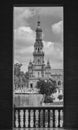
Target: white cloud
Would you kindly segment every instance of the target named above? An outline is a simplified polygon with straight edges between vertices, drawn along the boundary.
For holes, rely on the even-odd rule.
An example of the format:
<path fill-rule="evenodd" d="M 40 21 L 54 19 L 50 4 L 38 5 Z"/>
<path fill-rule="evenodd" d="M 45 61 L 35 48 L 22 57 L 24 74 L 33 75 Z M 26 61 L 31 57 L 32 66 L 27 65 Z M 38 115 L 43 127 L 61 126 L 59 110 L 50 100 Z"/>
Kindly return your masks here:
<path fill-rule="evenodd" d="M 35 7 L 36 11 L 37 9 L 40 15 L 49 16 L 49 15 L 52 16 L 60 16 L 62 19 L 63 11 L 63 7 Z"/>
<path fill-rule="evenodd" d="M 35 33 L 31 28 L 27 26 L 28 27 L 23 26 L 21 27 L 20 27 L 14 30 L 15 31 L 14 34 L 15 38 L 20 38 L 21 39 L 22 38 L 30 40 L 30 39 L 31 38 L 33 39 L 35 37 Z M 30 36 L 31 34 L 31 37 Z M 30 37 L 30 38 L 29 38 L 29 37 Z"/>
<path fill-rule="evenodd" d="M 49 48 L 51 45 L 53 47 L 54 46 L 54 42 L 48 41 L 43 41 L 44 49 Z"/>
<path fill-rule="evenodd" d="M 27 67 L 30 60 L 31 59 L 34 57 L 32 56 L 34 49 L 35 33 L 30 27 L 21 27 L 19 28 L 18 29 L 14 31 L 14 60 L 16 60 L 23 64 L 22 69 L 24 72 L 27 71 Z M 63 51 L 59 48 L 60 47 L 55 45 L 59 43 L 57 43 L 49 41 L 43 41 L 44 46 L 45 60 L 48 60 L 49 59 L 51 63 L 51 66 L 54 67 L 54 64 L 56 68 L 58 68 L 62 67 L 63 59 Z"/>
<path fill-rule="evenodd" d="M 56 34 L 64 33 L 63 32 L 63 21 L 61 21 L 52 25 L 52 31 Z"/>
<path fill-rule="evenodd" d="M 31 46 L 33 44 L 35 37 L 35 33 L 30 27 L 26 27 L 22 26 L 24 27 L 19 27 L 19 28 L 14 30 L 14 45 L 15 43 L 18 48 L 21 46 L 22 47 L 26 46 L 24 47 L 29 46 Z"/>
<path fill-rule="evenodd" d="M 32 54 L 34 47 L 32 46 L 28 46 L 30 47 L 23 48 L 20 50 L 19 51 L 20 54 L 26 54 L 24 55 L 28 54 Z"/>
<path fill-rule="evenodd" d="M 17 62 L 21 63 L 23 64 L 22 69 L 24 72 L 27 71 L 27 67 L 30 60 L 31 59 L 33 59 L 33 54 L 32 56 L 33 52 L 35 39 L 35 31 L 31 29 L 31 28 L 27 20 L 31 17 L 34 17 L 32 16 L 36 15 L 36 7 L 32 8 L 31 7 L 29 8 L 25 7 L 25 8 L 23 7 L 19 7 L 21 8 L 15 8 L 14 17 L 14 29 L 15 27 L 14 32 L 14 61 Z M 60 44 L 60 40 L 58 41 L 57 39 L 56 43 L 54 40 L 53 42 L 49 40 L 45 41 L 45 38 L 43 42 L 44 46 L 45 60 L 49 59 L 52 67 L 59 68 L 63 66 L 63 50 Z M 52 25 L 52 34 L 54 34 L 56 40 L 56 36 L 60 36 L 59 39 L 62 38 L 63 32 L 63 21 L 61 21 Z M 55 14 L 56 15 L 58 15 L 56 12 L 57 12 L 61 12 L 59 11 L 60 9 L 59 7 L 58 9 L 46 7 L 45 8 L 41 7 L 38 8 L 40 8 L 40 12 L 41 14 L 46 16 L 51 15 L 51 16 Z M 60 13 L 59 14 L 60 17 Z M 62 14 L 61 15 L 62 17 Z M 44 23 L 45 25 L 45 22 Z"/>
<path fill-rule="evenodd" d="M 35 37 L 35 33 L 30 27 L 26 27 L 22 26 L 24 27 L 20 27 L 14 30 L 14 64 L 16 60 L 17 62 L 17 60 L 20 61 L 20 62 L 25 64 L 24 61 L 25 63 L 27 58 L 28 60 L 31 56 L 32 58 L 32 54 L 34 47 L 33 48 Z"/>
<path fill-rule="evenodd" d="M 13 25 L 14 23 L 14 28 L 18 28 L 20 26 L 28 25 L 30 24 L 26 21 L 31 17 L 33 17 L 33 15 L 35 15 L 29 7 L 14 7 L 13 16 L 14 16 L 14 20 Z"/>
<path fill-rule="evenodd" d="M 64 44 L 63 43 L 63 21 L 60 21 L 52 25 L 52 32 L 54 33 L 57 40 L 60 40 L 60 43 Z"/>
<path fill-rule="evenodd" d="M 63 7 L 14 7 L 13 15 L 14 13 L 13 17 L 14 15 L 14 28 L 16 28 L 20 26 L 29 25 L 28 19 L 33 17 L 34 16 L 39 15 L 37 13 L 39 12 L 40 15 L 45 16 L 51 16 L 58 17 L 62 19 L 63 19 Z"/>
<path fill-rule="evenodd" d="M 53 63 L 54 62 L 55 63 L 59 62 L 63 62 L 63 49 L 56 45 L 59 44 L 54 42 L 48 41 L 43 41 L 44 46 L 45 58 L 45 59 L 49 60 L 48 59 Z"/>

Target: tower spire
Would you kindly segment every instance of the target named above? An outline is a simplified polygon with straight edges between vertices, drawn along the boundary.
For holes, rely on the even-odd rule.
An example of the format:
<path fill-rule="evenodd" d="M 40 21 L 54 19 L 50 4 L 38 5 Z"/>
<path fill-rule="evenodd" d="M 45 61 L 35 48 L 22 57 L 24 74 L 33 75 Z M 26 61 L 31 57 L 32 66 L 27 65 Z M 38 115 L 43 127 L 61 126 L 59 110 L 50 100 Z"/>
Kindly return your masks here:
<path fill-rule="evenodd" d="M 36 10 L 37 18 L 37 26 L 41 25 L 40 24 L 40 18 L 39 9 Z"/>
<path fill-rule="evenodd" d="M 38 13 L 38 21 L 40 21 L 40 15 Z"/>
<path fill-rule="evenodd" d="M 40 16 L 38 12 L 38 16 L 37 27 L 40 27 Z"/>
<path fill-rule="evenodd" d="M 37 15 L 37 22 L 36 35 L 36 40 L 40 41 L 41 39 L 42 41 L 42 30 L 40 26 L 40 16 L 38 12 Z"/>

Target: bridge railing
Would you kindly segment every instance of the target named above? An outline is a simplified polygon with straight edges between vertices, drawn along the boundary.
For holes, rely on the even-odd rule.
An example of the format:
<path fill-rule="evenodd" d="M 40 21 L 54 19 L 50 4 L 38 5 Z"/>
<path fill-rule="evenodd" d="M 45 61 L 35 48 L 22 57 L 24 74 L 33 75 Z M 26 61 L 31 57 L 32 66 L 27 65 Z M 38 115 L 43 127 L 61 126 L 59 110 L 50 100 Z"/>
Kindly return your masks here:
<path fill-rule="evenodd" d="M 14 128 L 41 128 L 45 127 L 49 128 L 56 127 L 63 127 L 63 107 L 25 107 L 27 108 L 23 107 L 15 107 L 14 110 L 14 122 L 13 120 L 14 124 Z"/>

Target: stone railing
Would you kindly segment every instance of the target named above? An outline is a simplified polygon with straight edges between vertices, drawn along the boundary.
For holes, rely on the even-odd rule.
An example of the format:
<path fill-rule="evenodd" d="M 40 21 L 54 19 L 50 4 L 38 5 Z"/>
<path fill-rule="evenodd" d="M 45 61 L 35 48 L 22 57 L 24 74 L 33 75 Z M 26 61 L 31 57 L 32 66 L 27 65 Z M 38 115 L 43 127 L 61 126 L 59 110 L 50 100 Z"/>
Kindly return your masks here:
<path fill-rule="evenodd" d="M 14 129 L 15 128 L 41 128 L 45 127 L 49 128 L 56 127 L 63 127 L 63 107 L 30 107 L 32 108 L 28 107 L 24 108 L 26 107 L 17 107 L 19 108 L 14 108 L 13 115 L 14 115 L 13 120 Z"/>

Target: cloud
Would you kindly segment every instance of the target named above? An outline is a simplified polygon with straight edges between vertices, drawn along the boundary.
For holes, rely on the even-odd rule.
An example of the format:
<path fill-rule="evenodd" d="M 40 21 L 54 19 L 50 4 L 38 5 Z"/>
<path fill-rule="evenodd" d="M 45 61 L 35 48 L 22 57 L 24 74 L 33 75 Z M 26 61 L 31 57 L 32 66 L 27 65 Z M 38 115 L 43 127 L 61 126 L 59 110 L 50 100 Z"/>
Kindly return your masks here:
<path fill-rule="evenodd" d="M 18 60 L 19 61 L 20 59 L 21 62 L 25 62 L 27 58 L 27 57 L 31 57 L 32 55 L 32 54 L 34 47 L 33 48 L 35 37 L 35 33 L 29 26 L 27 27 L 22 26 L 24 27 L 20 27 L 14 30 L 14 60 Z"/>
<path fill-rule="evenodd" d="M 54 46 L 54 42 L 48 41 L 43 41 L 44 46 L 44 50 L 46 48 L 48 48 L 52 46 Z"/>
<path fill-rule="evenodd" d="M 34 16 L 32 15 L 36 15 L 32 12 L 34 11 L 27 7 L 14 7 L 13 14 L 14 21 L 13 22 L 14 28 L 18 28 L 20 26 L 24 26 L 24 25 L 28 26 L 30 24 L 26 21 L 30 18 Z"/>
<path fill-rule="evenodd" d="M 53 15 L 58 16 L 62 18 L 63 14 L 63 7 L 61 6 L 59 7 L 35 7 L 36 13 L 37 11 L 40 15 L 49 16 L 55 16 Z"/>
<path fill-rule="evenodd" d="M 33 41 L 35 36 L 35 32 L 29 27 L 21 26 L 23 27 L 19 27 L 19 28 L 14 30 L 14 38 L 17 39 L 21 39 L 24 40 L 22 39 L 29 41 Z M 31 37 L 30 38 L 30 36 L 31 36 Z"/>
<path fill-rule="evenodd" d="M 30 27 L 26 27 L 22 26 L 24 27 L 19 27 L 19 28 L 14 30 L 14 43 L 17 47 L 17 48 L 21 47 L 21 48 L 25 46 L 26 47 L 27 46 L 31 46 L 33 44 L 35 37 L 35 33 Z"/>
<path fill-rule="evenodd" d="M 15 58 L 13 58 L 23 64 L 22 69 L 24 72 L 27 70 L 28 63 L 30 60 L 31 58 L 33 61 L 33 54 L 32 56 L 34 49 L 35 33 L 30 27 L 22 27 L 18 28 L 18 29 L 13 32 L 15 32 L 14 37 L 15 35 L 14 40 L 14 54 Z M 58 48 L 60 47 L 55 45 L 59 44 L 54 42 L 48 41 L 43 41 L 44 48 L 42 49 L 44 49 L 45 57 L 45 61 L 47 61 L 49 59 L 51 63 L 52 68 L 54 65 L 54 63 L 56 68 L 62 67 L 63 59 L 63 50 L 60 48 Z"/>
<path fill-rule="evenodd" d="M 45 56 L 48 60 L 48 58 L 53 61 L 60 61 L 58 62 L 63 61 L 63 50 L 58 46 L 55 45 L 59 43 L 50 42 L 46 41 L 42 42 L 44 43 L 44 51 L 46 52 Z"/>
<path fill-rule="evenodd" d="M 13 24 L 14 22 L 14 28 L 18 28 L 20 26 L 25 26 L 25 25 L 29 26 L 29 24 L 28 19 L 33 17 L 34 16 L 38 16 L 38 14 L 39 12 L 40 16 L 53 16 L 51 17 L 55 16 L 53 17 L 58 17 L 62 19 L 63 19 L 63 7 L 14 7 L 13 14 L 14 20 Z"/>
<path fill-rule="evenodd" d="M 64 33 L 63 32 L 63 21 L 61 21 L 52 25 L 52 31 L 56 34 Z"/>
<path fill-rule="evenodd" d="M 63 43 L 63 21 L 59 21 L 59 22 L 53 24 L 52 27 L 52 31 L 54 34 L 56 39 L 61 43 Z"/>
<path fill-rule="evenodd" d="M 32 62 L 33 60 L 33 53 L 34 49 L 35 35 L 36 35 L 34 29 L 35 29 L 35 25 L 33 28 L 33 21 L 32 17 L 36 15 L 36 10 L 39 8 L 40 17 L 41 15 L 48 16 L 50 16 L 51 19 L 55 17 L 52 16 L 57 16 L 62 17 L 62 8 L 58 7 L 60 8 L 41 7 L 19 7 L 14 9 L 14 41 L 13 39 L 14 45 L 14 63 L 16 62 L 21 63 L 23 64 L 22 69 L 24 72 L 27 71 L 28 64 L 31 58 Z M 57 19 L 53 20 L 53 22 L 49 23 L 49 21 L 52 21 L 48 19 L 47 24 L 45 21 L 44 17 L 42 18 L 44 21 L 44 22 L 43 22 L 45 26 L 44 25 L 44 29 L 47 25 L 47 27 L 51 27 L 53 28 L 47 28 L 48 31 L 51 29 L 52 29 L 50 35 L 47 31 L 46 36 L 45 34 L 46 31 L 45 30 L 43 35 L 44 37 L 45 35 L 43 42 L 44 46 L 45 60 L 46 62 L 49 58 L 52 68 L 62 68 L 63 66 L 63 44 L 60 43 L 63 43 L 63 22 L 60 18 L 59 23 Z M 48 34 L 50 38 L 51 36 L 55 39 L 49 39 L 49 38 L 45 40 L 45 38 Z M 47 20 L 48 17 L 46 17 Z M 28 21 L 32 20 L 31 21 L 31 22 Z M 31 18 L 30 20 L 28 19 Z"/>
<path fill-rule="evenodd" d="M 49 58 L 50 63 L 52 68 L 63 68 L 63 49 L 56 45 L 59 44 L 54 42 L 48 41 L 43 41 L 44 46 L 45 60 L 45 64 Z"/>
<path fill-rule="evenodd" d="M 32 46 L 28 46 L 30 47 L 23 48 L 20 50 L 19 51 L 20 54 L 25 56 L 26 55 L 27 56 L 28 54 L 28 56 L 32 54 L 33 52 L 34 47 Z"/>

